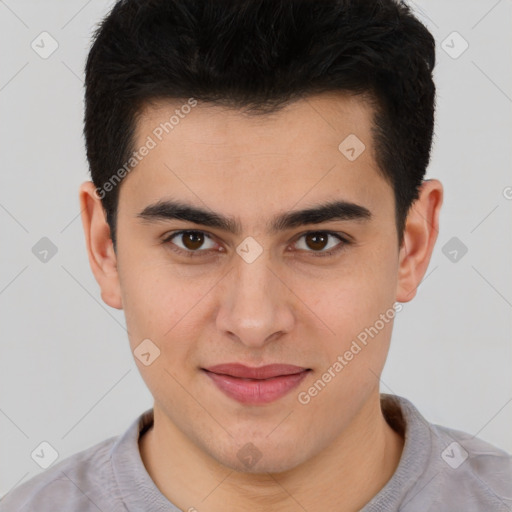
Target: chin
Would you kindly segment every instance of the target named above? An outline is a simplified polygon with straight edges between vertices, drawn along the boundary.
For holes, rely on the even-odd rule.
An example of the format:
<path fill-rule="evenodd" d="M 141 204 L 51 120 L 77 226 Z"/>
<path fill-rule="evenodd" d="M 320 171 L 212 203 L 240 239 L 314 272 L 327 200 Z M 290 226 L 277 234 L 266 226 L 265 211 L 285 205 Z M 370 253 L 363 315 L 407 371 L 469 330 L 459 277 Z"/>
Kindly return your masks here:
<path fill-rule="evenodd" d="M 253 475 L 262 474 L 260 475 L 276 474 L 274 475 L 285 473 L 294 469 L 299 465 L 299 461 L 281 460 L 272 460 L 265 463 L 262 461 L 252 469 L 243 468 L 239 468 L 238 471 Z"/>
<path fill-rule="evenodd" d="M 259 450 L 253 443 L 249 442 L 235 451 L 235 453 L 223 460 L 217 460 L 222 464 L 238 472 L 255 475 L 259 474 L 263 475 L 269 473 L 275 474 L 290 471 L 299 465 L 307 459 L 304 452 L 298 454 L 296 448 L 299 443 L 294 444 L 295 447 L 290 447 L 289 452 L 283 451 L 281 446 L 279 451 L 275 447 L 269 446 Z"/>

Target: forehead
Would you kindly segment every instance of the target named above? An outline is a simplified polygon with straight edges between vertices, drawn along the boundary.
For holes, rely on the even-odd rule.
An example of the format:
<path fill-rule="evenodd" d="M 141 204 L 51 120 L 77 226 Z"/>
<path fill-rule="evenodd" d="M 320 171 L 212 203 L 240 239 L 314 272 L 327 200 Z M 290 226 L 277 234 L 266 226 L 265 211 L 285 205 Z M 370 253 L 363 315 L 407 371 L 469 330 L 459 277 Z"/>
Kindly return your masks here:
<path fill-rule="evenodd" d="M 373 112 L 369 103 L 359 97 L 324 94 L 301 99 L 273 113 L 253 115 L 235 109 L 199 102 L 192 108 L 187 100 L 162 100 L 147 104 L 138 117 L 135 134 L 135 150 L 148 146 L 152 147 L 125 179 L 121 196 L 128 197 L 135 210 L 164 197 L 178 198 L 236 215 L 238 210 L 260 216 L 264 207 L 288 209 L 299 202 L 313 204 L 317 201 L 343 199 L 361 204 L 370 209 L 393 210 L 393 192 L 376 167 L 371 133 Z"/>
<path fill-rule="evenodd" d="M 264 148 L 288 149 L 291 142 L 298 153 L 309 146 L 322 147 L 342 139 L 351 134 L 356 135 L 365 142 L 367 155 L 373 151 L 370 138 L 373 110 L 368 100 L 358 96 L 326 93 L 318 95 L 302 98 L 274 111 L 265 113 L 257 113 L 194 100 L 195 106 L 190 107 L 191 99 L 155 100 L 146 104 L 141 108 L 136 125 L 136 137 L 138 142 L 143 142 L 142 138 L 151 133 L 159 141 L 180 137 L 180 141 L 195 144 L 204 143 L 223 147 L 214 148 L 220 152 L 238 147 L 246 149 L 249 145 L 256 153 L 260 149 L 255 143 L 265 144 Z"/>

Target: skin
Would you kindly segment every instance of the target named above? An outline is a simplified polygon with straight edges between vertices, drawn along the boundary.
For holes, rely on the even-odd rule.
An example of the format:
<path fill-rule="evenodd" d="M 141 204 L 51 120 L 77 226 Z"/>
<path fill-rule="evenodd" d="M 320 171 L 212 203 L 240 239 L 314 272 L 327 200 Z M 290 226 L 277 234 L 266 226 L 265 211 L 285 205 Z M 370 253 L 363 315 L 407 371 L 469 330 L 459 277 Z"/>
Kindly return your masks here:
<path fill-rule="evenodd" d="M 405 440 L 386 423 L 379 401 L 379 380 L 389 349 L 393 323 L 392 319 L 306 406 L 298 402 L 298 393 L 307 390 L 348 349 L 355 338 L 397 302 L 410 302 L 427 269 L 437 237 L 444 188 L 438 180 L 425 181 L 408 217 L 403 245 L 399 249 L 394 217 L 393 188 L 377 173 L 370 134 L 371 110 L 363 100 L 348 96 L 324 94 L 301 100 L 272 115 L 250 117 L 237 110 L 199 104 L 128 174 L 120 188 L 116 255 L 104 213 L 92 182 L 83 183 L 79 193 L 89 261 L 105 304 L 124 310 L 132 352 L 147 337 L 160 349 L 160 356 L 147 367 L 134 358 L 154 400 L 154 426 L 139 441 L 141 456 L 150 476 L 164 495 L 183 510 L 218 511 L 227 509 L 241 511 L 359 510 L 389 481 L 399 462 Z M 224 395 L 199 368 L 227 362 L 241 362 L 254 367 L 278 362 L 312 368 L 300 386 L 276 401 L 265 405 L 244 405 Z M 179 220 L 148 223 L 136 216 L 144 207 L 161 199 L 173 198 L 238 219 L 243 231 L 237 235 Z M 266 224 L 276 215 L 341 198 L 364 206 L 372 212 L 371 221 L 335 220 L 270 234 Z M 144 109 L 136 130 L 137 148 L 185 102 L 161 101 Z M 203 255 L 191 259 L 171 251 L 172 245 L 197 250 L 181 236 L 163 244 L 165 236 L 182 229 L 202 230 L 213 237 L 204 241 Z M 332 237 L 326 250 L 307 242 L 303 232 L 325 230 L 349 235 L 354 241 L 332 256 L 320 257 L 314 255 L 343 243 Z M 367 147 L 355 161 L 349 161 L 338 149 L 340 142 L 353 132 Z M 250 265 L 236 253 L 237 246 L 250 235 L 264 250 Z M 252 443 L 262 458 L 250 468 L 236 454 L 246 443 Z"/>

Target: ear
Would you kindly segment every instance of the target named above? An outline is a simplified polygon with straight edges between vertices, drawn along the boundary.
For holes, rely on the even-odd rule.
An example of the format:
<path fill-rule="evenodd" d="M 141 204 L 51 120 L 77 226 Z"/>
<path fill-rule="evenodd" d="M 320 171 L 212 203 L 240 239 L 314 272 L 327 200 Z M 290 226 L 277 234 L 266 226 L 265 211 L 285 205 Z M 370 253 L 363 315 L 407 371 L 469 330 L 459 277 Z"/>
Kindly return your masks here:
<path fill-rule="evenodd" d="M 439 217 L 443 199 L 443 186 L 439 180 L 432 179 L 422 182 L 418 199 L 411 206 L 408 215 L 404 232 L 404 241 L 400 249 L 397 291 L 396 301 L 404 303 L 414 299 L 418 287 L 428 267 L 438 234 L 439 228 Z"/>
<path fill-rule="evenodd" d="M 104 209 L 93 182 L 88 181 L 81 184 L 79 191 L 79 197 L 82 222 L 90 266 L 101 291 L 101 297 L 104 302 L 113 308 L 122 309 L 121 291 L 117 269 L 117 258 L 114 250 L 109 227 Z"/>

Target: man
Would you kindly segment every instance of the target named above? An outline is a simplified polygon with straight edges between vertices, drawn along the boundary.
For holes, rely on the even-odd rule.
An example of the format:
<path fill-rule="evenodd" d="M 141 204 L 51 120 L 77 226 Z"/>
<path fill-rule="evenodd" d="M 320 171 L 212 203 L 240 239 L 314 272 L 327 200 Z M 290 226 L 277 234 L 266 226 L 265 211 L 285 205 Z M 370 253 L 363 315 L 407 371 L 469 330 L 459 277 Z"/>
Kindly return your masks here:
<path fill-rule="evenodd" d="M 124 310 L 131 349 L 155 403 L 123 433 L 70 457 L 12 491 L 1 503 L 3 511 L 95 510 L 280 511 L 512 511 L 512 463 L 510 455 L 468 434 L 428 423 L 408 399 L 379 393 L 379 380 L 389 348 L 394 318 L 403 303 L 412 300 L 425 273 L 436 241 L 444 189 L 438 180 L 425 180 L 433 134 L 435 89 L 432 79 L 435 56 L 435 40 L 404 4 L 393 1 L 205 0 L 128 0 L 117 3 L 98 29 L 86 66 L 85 138 L 92 179 L 80 187 L 80 203 L 90 265 L 107 305 Z"/>

